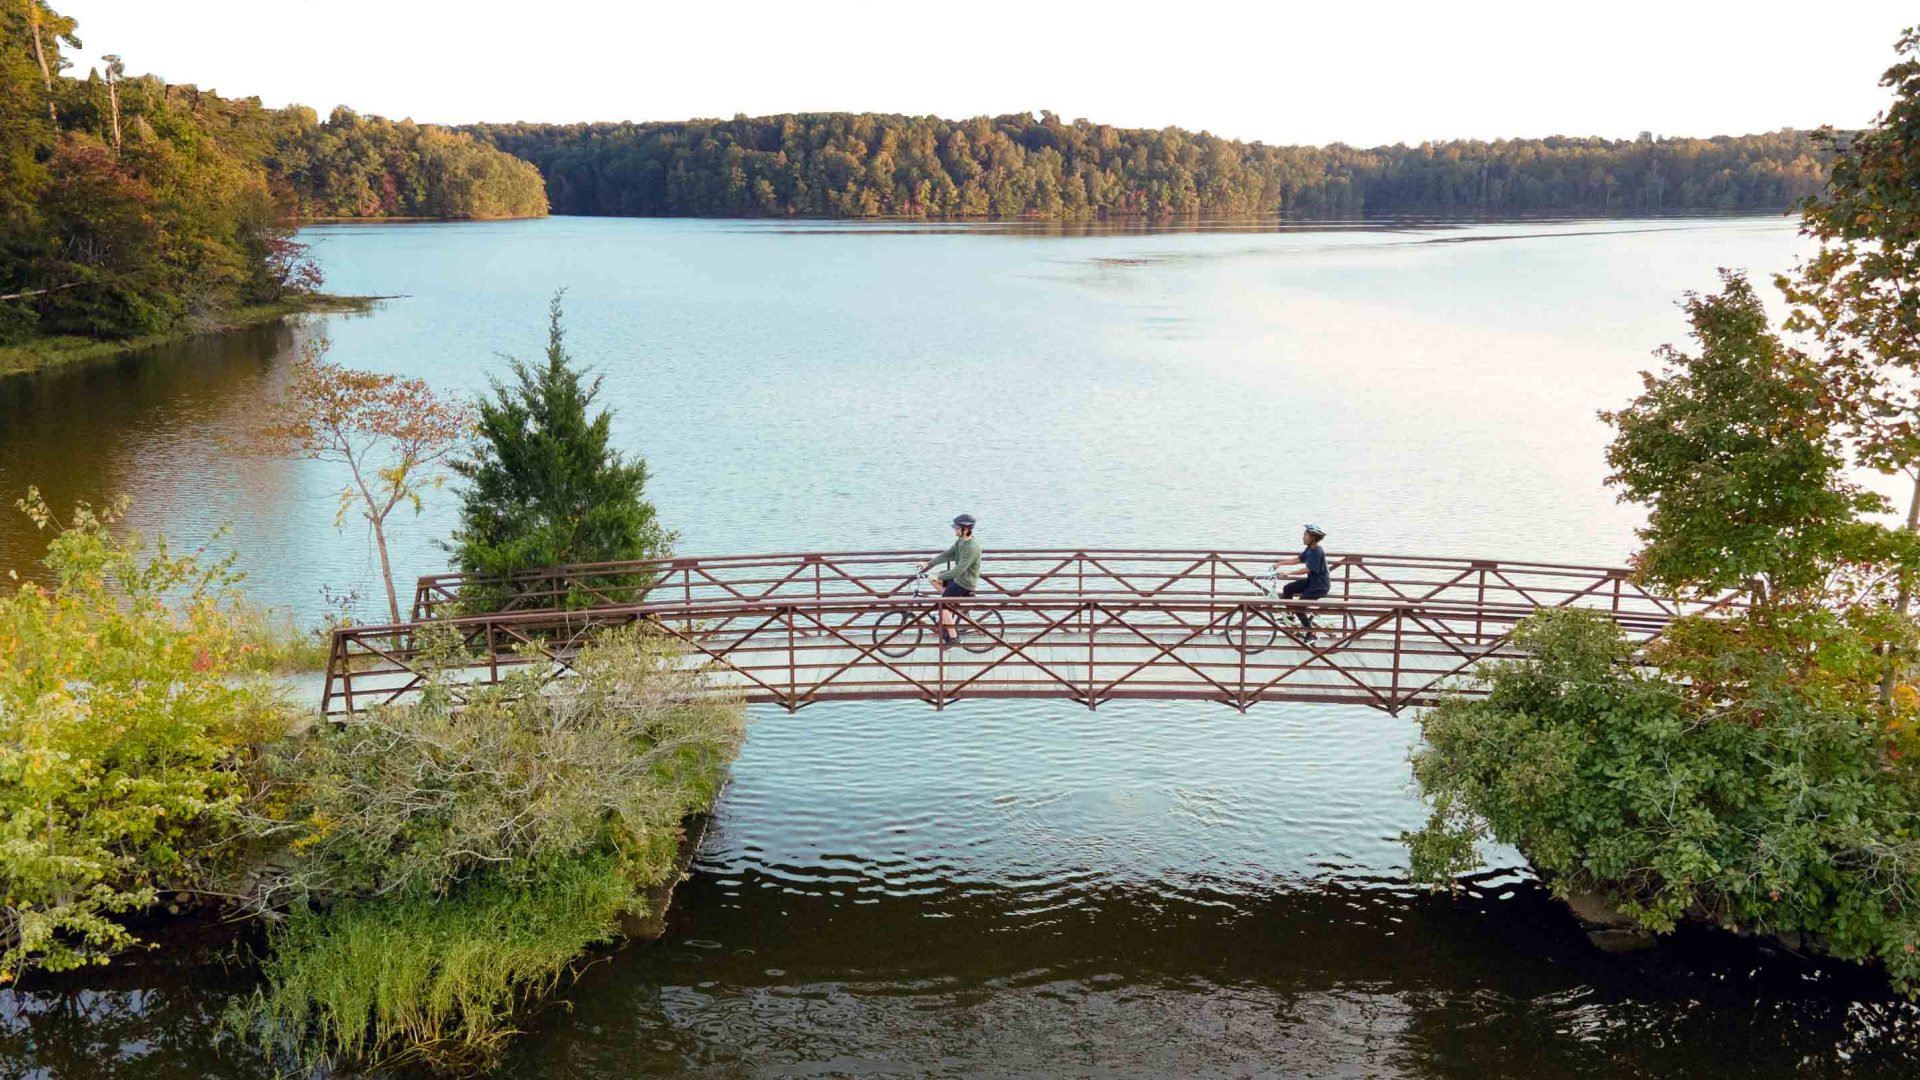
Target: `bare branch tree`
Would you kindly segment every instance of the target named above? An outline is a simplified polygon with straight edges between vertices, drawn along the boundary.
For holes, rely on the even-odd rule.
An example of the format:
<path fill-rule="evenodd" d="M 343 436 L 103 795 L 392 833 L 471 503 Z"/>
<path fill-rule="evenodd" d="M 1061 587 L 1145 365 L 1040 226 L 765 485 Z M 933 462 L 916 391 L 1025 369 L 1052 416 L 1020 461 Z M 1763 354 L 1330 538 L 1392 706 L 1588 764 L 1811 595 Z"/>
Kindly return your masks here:
<path fill-rule="evenodd" d="M 392 622 L 402 620 L 386 532 L 390 514 L 405 504 L 420 512 L 424 493 L 444 483 L 443 465 L 473 429 L 472 413 L 464 402 L 435 393 L 423 380 L 352 370 L 324 359 L 330 343 L 322 335 L 304 343 L 286 394 L 242 445 L 251 450 L 345 464 L 351 481 L 341 492 L 336 526 L 342 526 L 351 512 L 367 521 L 378 555 Z"/>

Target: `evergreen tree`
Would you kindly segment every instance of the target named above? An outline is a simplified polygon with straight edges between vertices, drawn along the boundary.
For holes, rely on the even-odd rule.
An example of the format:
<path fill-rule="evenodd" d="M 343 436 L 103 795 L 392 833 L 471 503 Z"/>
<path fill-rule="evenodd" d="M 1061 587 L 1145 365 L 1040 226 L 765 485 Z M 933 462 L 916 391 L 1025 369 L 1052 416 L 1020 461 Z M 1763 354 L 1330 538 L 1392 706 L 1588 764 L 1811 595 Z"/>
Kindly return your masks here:
<path fill-rule="evenodd" d="M 604 409 L 590 418 L 590 408 L 600 389 L 600 379 L 584 381 L 565 350 L 561 292 L 551 302 L 546 363 L 537 369 L 513 360 L 511 385 L 494 380 L 492 397 L 479 402 L 479 447 L 474 457 L 454 466 L 467 483 L 461 522 L 455 534 L 456 562 L 463 571 L 489 578 L 563 564 L 661 557 L 669 551 L 673 537 L 662 528 L 643 493 L 647 475 L 643 460 L 627 460 L 610 446 L 611 413 Z M 512 599 L 511 593 L 483 585 L 463 599 L 470 608 L 501 606 Z M 592 587 L 632 586 L 635 577 L 594 581 Z M 582 595 L 565 597 L 568 602 L 586 602 L 601 598 Z M 573 582 L 576 592 L 590 585 Z"/>

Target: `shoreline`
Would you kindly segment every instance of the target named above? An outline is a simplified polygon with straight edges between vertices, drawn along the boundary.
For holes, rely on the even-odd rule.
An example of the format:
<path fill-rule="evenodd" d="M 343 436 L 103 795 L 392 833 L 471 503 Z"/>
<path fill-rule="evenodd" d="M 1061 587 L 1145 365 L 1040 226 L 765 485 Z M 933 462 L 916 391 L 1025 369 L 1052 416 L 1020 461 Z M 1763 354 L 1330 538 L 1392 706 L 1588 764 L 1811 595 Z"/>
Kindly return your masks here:
<path fill-rule="evenodd" d="M 177 331 L 116 340 L 69 336 L 39 337 L 19 344 L 0 346 L 0 378 L 45 371 L 80 363 L 112 358 L 142 349 L 271 324 L 290 316 L 306 314 L 360 313 L 372 310 L 376 303 L 394 297 L 319 295 L 239 308 L 190 323 Z"/>

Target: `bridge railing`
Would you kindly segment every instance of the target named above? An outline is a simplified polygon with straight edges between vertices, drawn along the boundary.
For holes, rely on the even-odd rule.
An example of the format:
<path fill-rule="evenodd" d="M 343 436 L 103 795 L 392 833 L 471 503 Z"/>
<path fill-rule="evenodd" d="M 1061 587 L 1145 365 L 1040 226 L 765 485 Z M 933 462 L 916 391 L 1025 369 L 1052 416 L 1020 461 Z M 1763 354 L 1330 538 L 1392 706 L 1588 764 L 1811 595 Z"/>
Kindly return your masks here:
<path fill-rule="evenodd" d="M 873 598 L 905 594 L 911 570 L 930 556 L 923 550 L 695 557 L 564 566 L 493 578 L 459 574 L 427 575 L 417 581 L 414 618 L 441 618 L 450 614 L 725 601 Z M 1340 554 L 1330 559 L 1331 598 L 1524 604 L 1537 607 L 1575 603 L 1621 612 L 1679 614 L 1691 605 L 1648 593 L 1623 569 L 1534 562 L 1378 554 Z M 1043 595 L 1157 596 L 1172 599 L 1236 599 L 1259 594 L 1254 581 L 1287 552 L 1222 550 L 1024 549 L 990 551 L 983 570 L 981 595 L 1015 598 Z"/>
<path fill-rule="evenodd" d="M 580 647 L 598 630 L 638 623 L 682 642 L 690 662 L 707 667 L 715 684 L 761 702 L 797 709 L 822 700 L 919 699 L 938 706 L 973 697 L 1059 697 L 1094 706 L 1116 698 L 1210 700 L 1244 709 L 1255 702 L 1281 700 L 1363 704 L 1389 712 L 1434 701 L 1442 686 L 1486 659 L 1509 654 L 1512 627 L 1538 609 L 1530 605 L 1355 600 L 1332 603 L 1029 594 L 1025 596 L 928 601 L 901 597 L 756 600 L 500 613 L 451 618 L 431 624 L 458 642 L 460 658 L 444 677 L 460 687 L 498 682 L 510 670 L 533 667 L 543 679 L 567 675 Z M 406 699 L 429 680 L 423 623 L 348 628 L 336 633 L 323 711 L 332 715 Z M 1649 640 L 1668 624 L 1668 615 L 1623 612 L 1614 617 L 1633 641 Z M 931 638 L 936 603 L 948 609 L 964 636 L 955 647 L 941 648 Z M 1320 638 L 1309 646 L 1290 616 L 1306 608 L 1315 611 Z"/>
<path fill-rule="evenodd" d="M 1541 607 L 1574 606 L 1604 610 L 1637 642 L 1653 637 L 1676 616 L 1727 604 L 1651 596 L 1620 569 L 1421 556 L 1342 555 L 1332 565 L 1333 591 L 1321 601 L 1291 602 L 1268 598 L 1255 581 L 1278 556 L 1272 552 L 994 551 L 978 597 L 945 601 L 907 596 L 907 573 L 927 556 L 917 551 L 738 556 L 560 568 L 514 579 L 529 609 L 449 615 L 470 580 L 448 575 L 422 579 L 420 609 L 460 644 L 455 683 L 495 683 L 511 670 L 533 666 L 546 678 L 566 675 L 581 644 L 596 630 L 641 622 L 682 641 L 690 662 L 709 666 L 717 685 L 792 709 L 830 699 L 917 698 L 939 705 L 966 697 L 1053 696 L 1095 705 L 1116 697 L 1205 699 L 1244 708 L 1258 700 L 1343 701 L 1396 711 L 1432 701 L 1441 686 L 1487 658 L 1505 655 L 1513 626 Z M 425 623 L 345 628 L 335 634 L 322 710 L 332 715 L 407 698 L 429 679 Z M 958 648 L 941 649 L 929 639 L 938 606 L 947 609 L 968 635 Z M 1309 644 L 1292 620 L 1302 610 L 1315 611 L 1323 635 Z"/>

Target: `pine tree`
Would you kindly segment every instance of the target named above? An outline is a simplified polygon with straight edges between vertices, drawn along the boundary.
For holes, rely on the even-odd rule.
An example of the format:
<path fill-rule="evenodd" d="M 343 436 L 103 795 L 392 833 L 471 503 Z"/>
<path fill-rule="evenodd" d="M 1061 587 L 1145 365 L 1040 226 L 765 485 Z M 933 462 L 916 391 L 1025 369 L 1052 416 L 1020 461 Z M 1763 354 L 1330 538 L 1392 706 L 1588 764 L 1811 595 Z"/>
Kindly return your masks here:
<path fill-rule="evenodd" d="M 584 381 L 565 350 L 561 292 L 551 302 L 546 363 L 537 369 L 514 359 L 510 385 L 494 379 L 491 398 L 479 402 L 479 446 L 473 458 L 454 465 L 466 482 L 461 523 L 455 533 L 455 560 L 463 571 L 486 578 L 563 564 L 651 558 L 667 555 L 674 537 L 660 526 L 653 507 L 642 497 L 648 472 L 642 459 L 627 460 L 610 446 L 611 411 L 603 410 L 589 419 L 589 410 L 601 387 L 600 378 Z M 470 609 L 497 607 L 512 601 L 511 593 L 496 586 L 478 585 L 462 601 Z M 640 583 L 633 576 L 589 583 L 600 588 Z M 563 598 L 570 606 L 598 599 L 584 593 Z"/>

